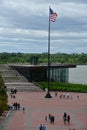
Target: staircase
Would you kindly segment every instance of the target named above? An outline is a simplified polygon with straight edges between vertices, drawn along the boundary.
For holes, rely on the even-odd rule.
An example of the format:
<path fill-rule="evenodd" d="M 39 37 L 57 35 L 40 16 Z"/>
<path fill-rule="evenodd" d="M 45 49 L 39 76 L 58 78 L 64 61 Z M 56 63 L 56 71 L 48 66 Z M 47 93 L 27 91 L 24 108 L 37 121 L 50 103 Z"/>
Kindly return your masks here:
<path fill-rule="evenodd" d="M 22 75 L 14 69 L 13 69 L 9 66 L 6 64 L 2 64 L 4 65 L 0 65 L 0 71 L 2 75 L 5 85 L 6 87 L 7 85 L 7 90 L 16 89 L 18 90 L 16 91 L 42 91 L 42 89 L 35 85 L 31 82 L 27 82 L 29 81 Z"/>

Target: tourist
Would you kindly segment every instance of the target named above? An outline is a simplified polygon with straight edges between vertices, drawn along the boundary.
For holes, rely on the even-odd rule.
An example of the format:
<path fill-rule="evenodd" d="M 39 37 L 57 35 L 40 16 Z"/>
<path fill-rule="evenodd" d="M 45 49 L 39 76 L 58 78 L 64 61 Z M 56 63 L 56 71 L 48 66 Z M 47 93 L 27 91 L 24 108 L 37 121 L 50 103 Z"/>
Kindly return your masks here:
<path fill-rule="evenodd" d="M 69 93 L 67 93 L 66 96 L 67 99 L 69 99 Z"/>
<path fill-rule="evenodd" d="M 67 119 L 68 124 L 70 124 L 70 114 L 69 116 L 68 114 Z"/>
<path fill-rule="evenodd" d="M 50 121 L 51 114 L 49 114 L 49 119 Z"/>
<path fill-rule="evenodd" d="M 40 124 L 39 129 L 39 130 L 43 130 L 43 128 L 42 124 Z"/>
<path fill-rule="evenodd" d="M 55 97 L 57 97 L 57 92 L 55 92 Z"/>
<path fill-rule="evenodd" d="M 25 107 L 22 108 L 23 112 L 24 114 L 25 112 Z"/>
<path fill-rule="evenodd" d="M 79 99 L 79 95 L 77 95 L 77 99 Z"/>
<path fill-rule="evenodd" d="M 46 127 L 44 123 L 42 126 L 42 130 L 46 130 Z"/>
<path fill-rule="evenodd" d="M 67 113 L 65 111 L 63 117 L 64 124 L 66 124 L 67 118 Z"/>
<path fill-rule="evenodd" d="M 45 121 L 47 121 L 47 116 L 45 116 Z"/>
<path fill-rule="evenodd" d="M 54 124 L 55 118 L 53 115 L 49 115 L 49 119 L 51 124 Z"/>

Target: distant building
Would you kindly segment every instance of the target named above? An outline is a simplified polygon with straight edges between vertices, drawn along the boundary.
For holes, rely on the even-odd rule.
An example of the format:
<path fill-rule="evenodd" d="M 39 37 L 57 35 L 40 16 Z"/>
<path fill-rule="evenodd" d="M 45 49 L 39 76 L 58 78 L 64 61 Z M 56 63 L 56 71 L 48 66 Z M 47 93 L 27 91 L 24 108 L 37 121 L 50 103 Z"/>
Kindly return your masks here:
<path fill-rule="evenodd" d="M 36 81 L 47 81 L 48 79 L 48 66 L 46 65 L 24 65 L 18 64 L 20 65 L 16 64 L 18 65 L 10 65 L 10 68 L 11 66 L 14 70 L 15 69 L 20 73 L 26 77 L 30 82 L 34 81 L 38 82 Z M 53 64 L 55 65 L 51 65 L 50 68 L 50 81 L 61 82 L 68 82 L 69 78 L 69 68 L 75 68 L 76 66 L 77 65 L 67 64 Z"/>
<path fill-rule="evenodd" d="M 31 56 L 30 61 L 31 64 L 33 65 L 37 65 L 38 63 L 38 61 L 39 57 L 37 56 Z"/>

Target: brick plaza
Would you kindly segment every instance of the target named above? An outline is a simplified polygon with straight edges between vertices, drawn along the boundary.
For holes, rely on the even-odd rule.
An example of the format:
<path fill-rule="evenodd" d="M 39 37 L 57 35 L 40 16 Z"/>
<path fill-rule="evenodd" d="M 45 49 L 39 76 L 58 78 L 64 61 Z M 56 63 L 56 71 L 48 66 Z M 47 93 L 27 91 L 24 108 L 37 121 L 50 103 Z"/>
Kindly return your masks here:
<path fill-rule="evenodd" d="M 41 124 L 45 124 L 46 126 L 46 130 L 69 130 L 71 127 L 71 130 L 73 130 L 73 128 L 76 130 L 87 130 L 87 94 L 85 93 L 71 93 L 70 91 L 69 95 L 73 98 L 66 99 L 68 98 L 60 98 L 60 95 L 64 93 L 62 92 L 58 92 L 58 94 L 56 97 L 54 92 L 51 92 L 52 98 L 44 98 L 44 97 L 46 94 L 46 92 L 19 92 L 16 94 L 16 98 L 12 98 L 9 96 L 8 100 L 9 104 L 16 102 L 20 103 L 21 107 L 20 110 L 11 110 L 12 112 L 11 118 L 10 115 L 10 110 L 5 120 L 9 120 L 7 124 L 3 127 L 0 130 L 38 130 L 38 126 Z M 63 116 L 64 112 L 68 113 L 71 117 L 71 120 L 69 125 L 67 124 L 65 125 L 63 121 Z M 55 115 L 55 120 L 54 124 L 50 124 L 50 122 L 48 118 L 47 117 L 47 121 L 45 121 L 45 116 L 49 117 L 47 116 L 51 113 L 54 117 Z M 22 109 L 23 105 L 25 108 L 25 112 L 23 113 Z M 79 96 L 79 98 L 76 97 Z"/>

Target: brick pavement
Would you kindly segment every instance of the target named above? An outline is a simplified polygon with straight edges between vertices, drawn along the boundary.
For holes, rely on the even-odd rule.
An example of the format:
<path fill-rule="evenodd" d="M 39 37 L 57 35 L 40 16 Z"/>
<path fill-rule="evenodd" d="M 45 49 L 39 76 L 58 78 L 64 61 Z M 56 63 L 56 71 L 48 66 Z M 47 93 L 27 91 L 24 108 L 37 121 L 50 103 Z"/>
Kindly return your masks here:
<path fill-rule="evenodd" d="M 72 99 L 59 98 L 62 92 L 58 92 L 58 96 L 56 98 L 54 92 L 51 92 L 51 93 L 53 97 L 50 99 L 44 98 L 44 97 L 46 94 L 46 92 L 19 92 L 16 94 L 16 98 L 8 98 L 8 102 L 11 103 L 17 102 L 21 104 L 21 107 L 25 106 L 26 110 L 24 114 L 22 111 L 22 109 L 14 111 L 14 115 L 13 113 L 12 116 L 8 124 L 6 129 L 1 129 L 4 130 L 38 130 L 38 128 L 39 124 L 43 123 L 46 125 L 47 129 L 48 130 L 69 130 L 71 127 L 71 130 L 74 128 L 76 129 L 74 130 L 87 130 L 87 102 L 86 98 L 87 94 L 85 93 L 69 93 L 72 98 Z M 66 124 L 66 126 L 63 121 L 63 113 L 65 112 L 71 115 L 71 120 L 70 125 Z M 47 121 L 45 121 L 45 117 L 47 114 L 47 117 L 49 113 L 55 116 L 55 122 L 54 124 L 50 124 L 49 120 Z M 79 99 L 78 100 L 77 95 L 79 95 Z M 10 116 L 6 117 L 7 118 Z"/>

